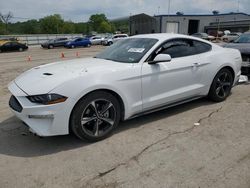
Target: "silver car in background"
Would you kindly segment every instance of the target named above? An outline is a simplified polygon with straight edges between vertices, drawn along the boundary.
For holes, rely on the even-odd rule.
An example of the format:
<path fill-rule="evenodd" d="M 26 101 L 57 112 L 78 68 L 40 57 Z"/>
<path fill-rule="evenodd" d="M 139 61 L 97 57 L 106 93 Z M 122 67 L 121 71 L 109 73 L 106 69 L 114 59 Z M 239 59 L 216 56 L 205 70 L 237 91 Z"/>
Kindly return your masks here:
<path fill-rule="evenodd" d="M 103 45 L 109 46 L 116 42 L 117 41 L 121 39 L 124 39 L 130 37 L 126 34 L 117 34 L 112 37 L 108 37 L 104 40 Z"/>
<path fill-rule="evenodd" d="M 242 33 L 231 33 L 227 34 L 221 37 L 221 39 L 225 42 L 231 42 L 237 39 Z"/>
<path fill-rule="evenodd" d="M 92 45 L 99 45 L 103 44 L 104 38 L 105 37 L 98 36 L 94 36 L 89 39 Z"/>

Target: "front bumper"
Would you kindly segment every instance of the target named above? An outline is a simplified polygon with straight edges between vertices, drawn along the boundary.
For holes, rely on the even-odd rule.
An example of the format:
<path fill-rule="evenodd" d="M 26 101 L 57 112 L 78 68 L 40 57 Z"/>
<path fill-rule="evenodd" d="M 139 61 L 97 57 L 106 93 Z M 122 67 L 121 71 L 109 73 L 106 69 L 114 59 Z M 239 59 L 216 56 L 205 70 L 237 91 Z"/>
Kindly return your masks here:
<path fill-rule="evenodd" d="M 68 98 L 65 102 L 60 103 L 51 105 L 42 105 L 30 102 L 26 97 L 28 95 L 22 91 L 14 82 L 9 84 L 9 89 L 12 94 L 9 103 L 11 109 L 13 113 L 29 127 L 31 132 L 35 133 L 40 136 L 47 136 L 64 135 L 69 133 L 69 122 L 71 111 L 75 103 L 73 99 Z"/>

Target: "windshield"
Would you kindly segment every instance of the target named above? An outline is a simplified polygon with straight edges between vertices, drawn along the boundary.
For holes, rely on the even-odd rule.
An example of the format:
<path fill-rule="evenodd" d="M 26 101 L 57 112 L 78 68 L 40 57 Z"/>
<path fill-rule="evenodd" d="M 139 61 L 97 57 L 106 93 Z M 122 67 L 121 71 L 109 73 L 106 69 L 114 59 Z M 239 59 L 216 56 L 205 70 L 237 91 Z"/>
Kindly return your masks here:
<path fill-rule="evenodd" d="M 237 43 L 250 43 L 250 34 L 242 34 L 242 35 L 233 42 Z"/>
<path fill-rule="evenodd" d="M 130 63 L 138 63 L 140 60 L 148 51 L 158 40 L 157 39 L 147 38 L 128 38 L 130 39 L 126 39 L 118 41 L 109 47 L 99 54 L 94 57 L 96 58 L 105 59 L 119 62 Z"/>

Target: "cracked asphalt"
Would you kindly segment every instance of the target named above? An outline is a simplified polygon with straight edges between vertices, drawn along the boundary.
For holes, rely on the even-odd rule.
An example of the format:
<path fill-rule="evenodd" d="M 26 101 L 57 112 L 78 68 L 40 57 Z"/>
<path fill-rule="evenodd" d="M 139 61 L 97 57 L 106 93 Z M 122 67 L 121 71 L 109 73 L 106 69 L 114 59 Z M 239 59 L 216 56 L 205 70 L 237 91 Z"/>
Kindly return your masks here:
<path fill-rule="evenodd" d="M 183 187 L 198 188 L 208 187 L 215 188 L 250 188 L 250 84 L 244 84 L 236 86 L 227 100 L 221 103 L 214 103 L 204 99 L 197 100 L 183 105 L 154 113 L 121 123 L 113 135 L 105 140 L 95 143 L 88 143 L 80 141 L 73 136 L 64 136 L 41 138 L 32 135 L 22 123 L 12 115 L 8 107 L 8 99 L 10 95 L 7 89 L 7 83 L 13 79 L 24 70 L 37 65 L 60 60 L 60 54 L 63 50 L 67 59 L 73 59 L 77 50 L 82 57 L 93 55 L 104 48 L 96 47 L 67 50 L 63 49 L 43 50 L 33 46 L 28 52 L 0 54 L 0 79 L 1 83 L 0 92 L 0 187 L 7 188 L 20 187 L 31 188 L 35 187 L 86 188 L 144 187 L 175 188 Z M 27 62 L 26 58 L 32 54 L 32 62 Z"/>

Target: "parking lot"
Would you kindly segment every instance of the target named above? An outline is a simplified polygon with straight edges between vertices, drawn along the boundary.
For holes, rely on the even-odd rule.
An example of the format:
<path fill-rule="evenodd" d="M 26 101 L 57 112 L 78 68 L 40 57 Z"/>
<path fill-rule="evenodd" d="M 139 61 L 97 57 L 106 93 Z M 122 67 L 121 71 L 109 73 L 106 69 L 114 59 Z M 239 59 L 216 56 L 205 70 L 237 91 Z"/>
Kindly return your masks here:
<path fill-rule="evenodd" d="M 247 83 L 236 86 L 227 100 L 221 103 L 215 103 L 202 99 L 124 122 L 119 126 L 111 137 L 96 143 L 87 143 L 79 140 L 73 136 L 62 136 L 42 138 L 32 135 L 28 130 L 11 112 L 8 107 L 8 101 L 10 94 L 7 88 L 7 84 L 23 71 L 35 66 L 56 61 L 63 61 L 70 59 L 92 56 L 106 47 L 100 46 L 95 46 L 88 48 L 67 49 L 63 48 L 48 50 L 35 46 L 24 52 L 0 53 L 0 79 L 1 83 L 0 90 L 0 187 L 50 187 L 81 188 L 94 187 L 98 188 L 129 187 L 146 187 L 151 188 L 166 187 L 173 188 L 180 187 L 201 188 L 205 187 L 218 188 L 250 188 L 250 87 Z M 61 59 L 62 53 L 65 57 Z"/>

